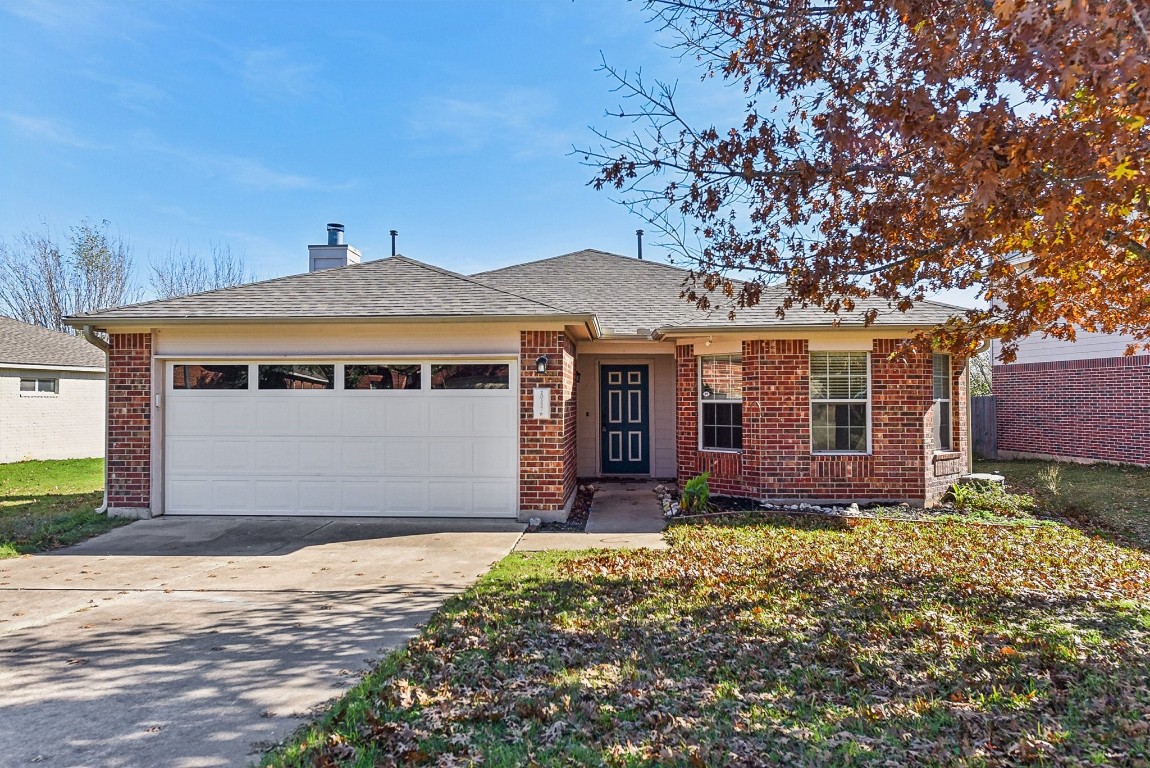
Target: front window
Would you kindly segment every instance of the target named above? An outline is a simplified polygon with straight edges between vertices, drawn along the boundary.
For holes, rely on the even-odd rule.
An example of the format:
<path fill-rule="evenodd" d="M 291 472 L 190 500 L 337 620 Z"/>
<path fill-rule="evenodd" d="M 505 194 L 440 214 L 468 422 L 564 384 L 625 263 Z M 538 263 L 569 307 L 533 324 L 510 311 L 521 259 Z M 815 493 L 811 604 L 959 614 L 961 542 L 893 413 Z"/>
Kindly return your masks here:
<path fill-rule="evenodd" d="M 948 451 L 952 449 L 951 368 L 949 355 L 943 354 L 933 354 L 933 397 L 934 451 Z"/>
<path fill-rule="evenodd" d="M 700 357 L 700 439 L 702 448 L 720 450 L 742 450 L 742 364 L 741 357 L 735 354 Z"/>
<path fill-rule="evenodd" d="M 867 352 L 811 352 L 810 357 L 810 388 L 812 452 L 817 453 L 866 453 L 868 449 L 869 359 Z"/>

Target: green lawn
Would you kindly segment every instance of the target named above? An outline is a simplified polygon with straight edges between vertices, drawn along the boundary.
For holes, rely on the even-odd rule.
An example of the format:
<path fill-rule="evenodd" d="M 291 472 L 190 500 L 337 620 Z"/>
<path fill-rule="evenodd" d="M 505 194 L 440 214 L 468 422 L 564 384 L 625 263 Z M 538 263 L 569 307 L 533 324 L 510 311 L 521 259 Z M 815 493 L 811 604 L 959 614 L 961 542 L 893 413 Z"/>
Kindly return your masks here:
<path fill-rule="evenodd" d="M 1143 547 L 1150 547 L 1150 469 L 1127 466 L 1096 464 L 1091 465 L 1020 460 L 1016 461 L 977 461 L 975 471 L 997 471 L 1006 477 L 1009 491 L 1030 493 L 1038 500 L 1040 508 L 1082 524 L 1094 523 L 1112 531 Z M 1049 477 L 1052 470 L 1057 475 L 1053 478 Z"/>
<path fill-rule="evenodd" d="M 452 599 L 408 647 L 392 656 L 321 719 L 264 760 L 276 766 L 469 765 L 722 766 L 726 765 L 855 766 L 1147 765 L 1150 757 L 1150 555 L 1062 525 L 915 524 L 885 520 L 845 521 L 780 517 L 672 527 L 670 551 L 512 554 L 463 596 Z"/>
<path fill-rule="evenodd" d="M 102 498 L 104 463 L 102 459 L 78 459 L 57 461 L 34 461 L 0 465 L 0 558 L 41 551 L 72 544 L 127 522 L 94 513 Z"/>

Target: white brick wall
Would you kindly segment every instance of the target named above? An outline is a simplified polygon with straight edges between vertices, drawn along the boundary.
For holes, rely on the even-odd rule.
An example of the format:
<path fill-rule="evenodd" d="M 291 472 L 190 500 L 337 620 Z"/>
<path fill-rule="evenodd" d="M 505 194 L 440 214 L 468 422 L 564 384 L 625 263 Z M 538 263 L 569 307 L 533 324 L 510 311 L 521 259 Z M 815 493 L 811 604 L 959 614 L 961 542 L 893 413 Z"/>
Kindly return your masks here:
<path fill-rule="evenodd" d="M 0 369 L 0 464 L 34 459 L 38 460 L 99 457 L 104 455 L 105 391 L 104 373 L 67 371 Z M 58 394 L 20 392 L 20 378 L 57 378 Z"/>

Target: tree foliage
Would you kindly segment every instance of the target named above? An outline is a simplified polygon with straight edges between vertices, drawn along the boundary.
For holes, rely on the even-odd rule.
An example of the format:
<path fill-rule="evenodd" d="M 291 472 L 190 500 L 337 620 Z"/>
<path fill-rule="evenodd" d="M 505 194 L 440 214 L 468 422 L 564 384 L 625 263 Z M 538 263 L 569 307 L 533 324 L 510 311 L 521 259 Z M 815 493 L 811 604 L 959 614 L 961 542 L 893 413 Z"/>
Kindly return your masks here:
<path fill-rule="evenodd" d="M 230 246 L 212 243 L 210 257 L 206 258 L 188 248 L 173 247 L 165 258 L 152 264 L 149 284 L 158 298 L 168 298 L 235 286 L 254 281 L 256 275 L 248 268 L 244 257 L 232 253 Z"/>
<path fill-rule="evenodd" d="M 74 332 L 63 321 L 63 317 L 119 305 L 134 300 L 137 294 L 133 286 L 133 261 L 131 245 L 119 235 L 108 232 L 110 221 L 104 220 L 97 224 L 87 219 L 70 228 L 67 243 L 63 245 L 55 239 L 46 224 L 40 232 L 26 231 L 15 237 L 12 243 L 0 242 L 0 308 L 6 314 L 17 319 L 59 331 Z"/>
<path fill-rule="evenodd" d="M 933 335 L 933 342 L 969 352 L 990 334 L 1002 337 L 1004 357 L 1012 360 L 1017 340 L 1033 331 L 1073 339 L 1076 329 L 1130 333 L 1150 345 L 1150 225 L 1147 179 L 1150 166 L 1150 10 L 1144 0 L 841 0 L 837 2 L 761 0 L 648 0 L 651 16 L 684 58 L 698 62 L 704 80 L 742 89 L 746 108 L 741 120 L 729 125 L 693 121 L 676 102 L 676 87 L 607 67 L 627 105 L 614 114 L 635 126 L 624 135 L 601 132 L 603 146 L 583 152 L 597 170 L 593 185 L 612 190 L 662 232 L 677 257 L 691 264 L 696 279 L 683 293 L 704 308 L 718 290 L 740 307 L 758 303 L 768 285 L 788 288 L 780 313 L 798 304 L 821 305 L 834 312 L 851 311 L 860 297 L 880 297 L 899 309 L 943 289 L 974 289 L 992 306 L 970 311 Z"/>

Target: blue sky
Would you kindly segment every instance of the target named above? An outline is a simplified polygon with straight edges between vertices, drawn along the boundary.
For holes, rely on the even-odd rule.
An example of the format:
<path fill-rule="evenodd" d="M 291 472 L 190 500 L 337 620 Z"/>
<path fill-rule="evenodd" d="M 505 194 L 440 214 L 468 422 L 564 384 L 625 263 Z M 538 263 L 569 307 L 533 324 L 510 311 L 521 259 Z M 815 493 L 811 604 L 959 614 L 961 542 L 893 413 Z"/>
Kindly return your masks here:
<path fill-rule="evenodd" d="M 48 223 L 58 233 L 83 218 L 106 219 L 133 244 L 140 267 L 178 247 L 207 253 L 214 242 L 229 245 L 263 278 L 307 270 L 307 244 L 324 242 L 327 221 L 344 222 L 348 238 L 369 260 L 390 254 L 389 229 L 399 229 L 401 253 L 459 271 L 472 272 L 589 247 L 632 254 L 639 219 L 586 184 L 593 174 L 570 150 L 595 143 L 589 127 L 619 128 L 603 111 L 618 104 L 600 60 L 681 83 L 685 102 L 714 121 L 737 115 L 741 93 L 698 84 L 696 73 L 664 47 L 640 4 L 612 0 L 540 0 L 536 2 L 100 2 L 93 0 L 0 0 L 0 238 Z M 649 242 L 648 257 L 661 259 L 663 252 Z"/>

